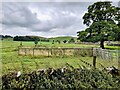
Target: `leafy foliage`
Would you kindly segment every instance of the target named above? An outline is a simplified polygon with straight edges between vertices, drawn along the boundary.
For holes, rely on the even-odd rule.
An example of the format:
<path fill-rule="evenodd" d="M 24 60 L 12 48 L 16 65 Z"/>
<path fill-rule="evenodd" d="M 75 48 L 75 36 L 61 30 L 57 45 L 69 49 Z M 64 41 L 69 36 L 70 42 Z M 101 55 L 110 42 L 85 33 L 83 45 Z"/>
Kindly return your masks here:
<path fill-rule="evenodd" d="M 118 37 L 120 34 L 120 30 L 117 25 L 110 22 L 102 21 L 98 22 L 95 22 L 88 28 L 84 31 L 78 32 L 78 36 L 79 38 L 78 39 L 82 40 L 80 41 L 93 42 L 97 42 L 102 40 L 102 39 L 106 41 L 111 40 L 119 41 L 120 38 Z"/>
<path fill-rule="evenodd" d="M 86 13 L 85 14 L 83 17 L 84 22 L 83 23 L 87 25 L 88 26 L 89 26 L 94 22 L 98 22 L 104 20 L 109 21 L 115 23 L 115 21 L 118 21 L 118 19 L 115 19 L 119 17 L 119 12 L 120 8 L 118 7 L 112 6 L 111 2 L 109 1 L 104 1 L 102 2 L 97 2 L 93 4 L 88 7 L 88 12 Z"/>
<path fill-rule="evenodd" d="M 36 46 L 38 44 L 39 40 L 36 39 L 34 42 Z"/>
<path fill-rule="evenodd" d="M 34 40 L 40 41 L 39 37 L 26 36 L 16 36 L 12 39 L 15 41 L 36 41 Z"/>
<path fill-rule="evenodd" d="M 63 40 L 63 43 L 67 43 L 67 40 Z"/>
<path fill-rule="evenodd" d="M 67 42 L 70 43 L 74 43 L 75 42 L 74 38 L 72 38 Z"/>
<path fill-rule="evenodd" d="M 54 69 L 50 68 L 46 70 L 33 71 L 33 72 L 27 74 L 23 73 L 20 77 L 16 77 L 14 74 L 10 73 L 6 75 L 3 75 L 2 78 L 3 82 L 2 83 L 2 88 L 3 90 L 8 89 L 42 89 L 62 89 L 62 90 L 67 88 L 70 89 L 87 88 L 91 88 L 95 89 L 102 88 L 120 88 L 120 78 L 118 77 L 113 77 L 105 71 L 103 69 L 102 71 L 97 69 L 92 69 L 88 70 L 88 69 L 84 67 L 85 68 L 75 68 L 71 66 L 68 64 L 66 64 L 66 68 L 62 68 Z"/>
<path fill-rule="evenodd" d="M 78 39 L 80 39 L 82 41 L 92 42 L 96 42 L 100 41 L 100 47 L 104 49 L 104 41 L 109 40 L 120 40 L 119 35 L 120 37 L 120 30 L 119 25 L 120 17 L 119 19 L 120 15 L 120 8 L 118 7 L 112 6 L 111 2 L 107 1 L 103 1 L 105 2 L 97 2 L 93 4 L 88 7 L 88 12 L 83 16 L 83 20 L 85 20 L 82 22 L 88 26 L 88 28 L 84 30 L 86 31 L 82 31 L 78 32 Z M 119 23 L 116 23 L 117 22 Z"/>

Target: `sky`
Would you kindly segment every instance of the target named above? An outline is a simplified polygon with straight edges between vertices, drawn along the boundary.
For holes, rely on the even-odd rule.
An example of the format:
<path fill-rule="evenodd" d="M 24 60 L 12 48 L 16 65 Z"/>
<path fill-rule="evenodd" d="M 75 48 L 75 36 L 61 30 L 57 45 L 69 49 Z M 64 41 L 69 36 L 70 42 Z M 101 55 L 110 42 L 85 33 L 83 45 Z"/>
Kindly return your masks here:
<path fill-rule="evenodd" d="M 1 34 L 6 35 L 10 35 L 14 36 L 19 35 L 23 36 L 27 35 L 38 36 L 48 37 L 67 36 L 77 36 L 77 31 L 80 31 L 86 29 L 84 28 L 88 28 L 84 25 L 83 26 L 83 22 L 82 18 L 85 13 L 86 11 L 87 13 L 87 7 L 92 4 L 94 3 L 92 2 L 2 2 L 2 8 L 0 11 L 0 25 L 2 26 L 2 30 Z M 118 3 L 114 2 L 113 5 L 118 5 Z"/>

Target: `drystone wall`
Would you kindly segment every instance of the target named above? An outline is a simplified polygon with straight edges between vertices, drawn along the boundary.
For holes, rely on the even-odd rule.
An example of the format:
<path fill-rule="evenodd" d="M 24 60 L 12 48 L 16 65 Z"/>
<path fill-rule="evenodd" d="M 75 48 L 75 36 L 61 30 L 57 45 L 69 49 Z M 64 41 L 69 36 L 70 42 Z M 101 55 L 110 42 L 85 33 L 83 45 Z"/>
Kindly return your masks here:
<path fill-rule="evenodd" d="M 39 56 L 81 56 L 79 55 L 84 56 L 92 56 L 93 52 L 92 50 L 94 49 L 90 48 L 42 48 L 38 47 L 40 48 L 35 48 L 23 47 L 19 47 L 18 52 L 19 55 L 24 55 Z"/>

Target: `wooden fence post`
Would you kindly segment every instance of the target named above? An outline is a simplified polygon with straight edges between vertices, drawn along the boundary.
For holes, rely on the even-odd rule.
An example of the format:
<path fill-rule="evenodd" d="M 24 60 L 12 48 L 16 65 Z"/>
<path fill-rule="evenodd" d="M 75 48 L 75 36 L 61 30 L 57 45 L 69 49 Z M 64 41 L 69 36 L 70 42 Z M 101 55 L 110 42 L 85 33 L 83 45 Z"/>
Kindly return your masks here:
<path fill-rule="evenodd" d="M 48 54 L 48 58 L 50 55 L 50 48 L 47 48 Z"/>
<path fill-rule="evenodd" d="M 27 51 L 25 47 L 25 57 L 27 55 Z"/>
<path fill-rule="evenodd" d="M 96 55 L 97 51 L 96 53 L 96 48 L 93 48 L 93 67 L 96 68 L 96 59 L 97 53 Z"/>
<path fill-rule="evenodd" d="M 34 47 L 33 49 L 33 58 L 34 56 Z"/>
<path fill-rule="evenodd" d="M 20 47 L 18 45 L 18 55 L 20 55 Z"/>
<path fill-rule="evenodd" d="M 93 67 L 96 68 L 96 56 L 93 56 Z"/>
<path fill-rule="evenodd" d="M 118 68 L 120 71 L 120 50 L 118 50 Z"/>

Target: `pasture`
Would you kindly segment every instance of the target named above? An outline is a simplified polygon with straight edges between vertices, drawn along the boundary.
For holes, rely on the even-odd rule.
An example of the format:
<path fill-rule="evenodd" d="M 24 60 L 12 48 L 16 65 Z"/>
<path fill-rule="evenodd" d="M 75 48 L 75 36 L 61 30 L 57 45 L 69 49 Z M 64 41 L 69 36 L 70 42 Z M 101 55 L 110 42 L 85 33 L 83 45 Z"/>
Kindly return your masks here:
<path fill-rule="evenodd" d="M 89 68 L 89 66 L 88 66 L 82 62 L 80 61 L 83 60 L 91 64 L 92 64 L 93 57 L 81 57 L 83 56 L 75 57 L 68 57 L 70 56 L 62 57 L 40 57 L 24 56 L 19 56 L 18 53 L 18 46 L 19 46 L 21 42 L 17 41 L 8 40 L 4 40 L 3 39 L 1 48 L 2 50 L 1 54 L 2 56 L 2 74 L 3 74 L 14 71 L 29 72 L 37 69 L 44 68 L 48 68 L 50 67 L 55 68 L 64 67 L 66 63 L 68 63 L 73 66 L 77 68 L 78 67 L 83 65 Z M 38 46 L 45 47 L 83 47 L 81 48 L 88 47 L 100 47 L 97 45 L 92 45 L 76 44 L 67 44 L 69 43 L 63 44 L 64 43 L 58 44 L 59 43 L 52 44 L 52 42 L 40 42 L 39 41 Z M 99 65 L 101 64 L 105 66 L 105 67 L 112 66 L 112 65 L 116 67 L 118 66 L 118 62 L 115 58 L 115 60 L 107 61 L 109 60 L 102 60 L 98 58 L 97 59 L 97 63 L 96 63 L 98 68 L 103 68 Z M 22 45 L 26 47 L 35 47 L 34 42 L 22 42 Z M 110 47 L 108 48 L 116 49 L 119 47 L 108 46 Z M 106 47 L 108 47 L 107 45 Z"/>

